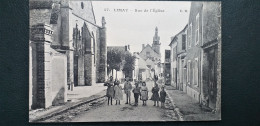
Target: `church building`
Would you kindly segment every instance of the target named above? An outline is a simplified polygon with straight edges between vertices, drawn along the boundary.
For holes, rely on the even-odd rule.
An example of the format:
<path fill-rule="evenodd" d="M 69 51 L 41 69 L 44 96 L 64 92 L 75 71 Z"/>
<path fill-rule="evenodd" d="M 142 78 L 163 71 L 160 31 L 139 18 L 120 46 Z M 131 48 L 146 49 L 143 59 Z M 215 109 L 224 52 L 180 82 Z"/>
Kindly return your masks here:
<path fill-rule="evenodd" d="M 154 74 L 158 76 L 160 76 L 162 75 L 161 64 L 161 57 L 160 48 L 161 44 L 160 41 L 160 37 L 158 35 L 158 29 L 156 26 L 155 30 L 155 34 L 153 38 L 153 41 L 152 46 L 148 44 L 145 47 L 145 44 L 142 45 L 142 50 L 139 54 L 139 56 L 145 60 L 147 64 L 147 67 L 152 71 L 151 78 L 152 76 L 152 79 Z"/>

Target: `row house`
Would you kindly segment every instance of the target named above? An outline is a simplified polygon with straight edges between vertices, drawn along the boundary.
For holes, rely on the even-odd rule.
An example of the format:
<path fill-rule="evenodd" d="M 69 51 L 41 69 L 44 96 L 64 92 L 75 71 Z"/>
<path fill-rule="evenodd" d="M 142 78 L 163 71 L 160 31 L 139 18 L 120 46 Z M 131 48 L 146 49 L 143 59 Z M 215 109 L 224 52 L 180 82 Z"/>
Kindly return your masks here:
<path fill-rule="evenodd" d="M 221 82 L 220 80 L 221 64 L 221 16 L 220 15 L 221 3 L 219 2 L 191 2 L 190 13 L 188 23 L 182 31 L 173 37 L 170 45 L 171 49 L 171 61 L 172 83 L 177 87 L 175 88 L 185 92 L 200 103 L 215 110 L 219 112 L 221 104 Z"/>
<path fill-rule="evenodd" d="M 176 88 L 177 88 L 177 67 L 176 63 L 177 65 L 177 61 L 176 57 L 177 59 L 177 53 L 176 55 L 177 49 L 177 43 L 176 39 L 177 39 L 176 37 L 172 37 L 171 39 L 171 43 L 169 44 L 170 48 L 170 53 L 171 51 L 170 58 L 170 69 L 171 73 L 170 71 L 171 75 L 170 73 L 171 77 L 170 76 L 171 80 L 171 85 Z"/>
<path fill-rule="evenodd" d="M 178 89 L 186 92 L 187 86 L 187 75 L 186 54 L 186 50 L 187 44 L 186 40 L 187 36 L 187 26 L 189 25 L 186 25 L 183 30 L 182 30 L 177 34 L 173 37 L 172 41 L 176 44 L 174 52 L 172 52 L 172 55 L 174 55 L 176 59 L 174 59 L 175 63 L 175 71 L 174 71 L 176 75 L 175 76 L 176 89 Z"/>
<path fill-rule="evenodd" d="M 187 94 L 192 97 L 199 102 L 200 101 L 201 91 L 201 65 L 201 56 L 202 50 L 200 46 L 202 41 L 202 11 L 203 3 L 201 2 L 192 2 L 191 5 L 189 18 L 188 22 L 187 35 L 187 45 L 186 52 L 187 72 Z"/>

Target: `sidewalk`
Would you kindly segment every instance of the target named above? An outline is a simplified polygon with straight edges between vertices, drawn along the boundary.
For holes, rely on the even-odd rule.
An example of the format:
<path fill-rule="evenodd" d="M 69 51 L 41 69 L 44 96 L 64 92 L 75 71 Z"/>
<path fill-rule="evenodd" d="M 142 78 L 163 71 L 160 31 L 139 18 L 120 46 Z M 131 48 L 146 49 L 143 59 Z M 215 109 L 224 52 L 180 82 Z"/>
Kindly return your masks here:
<path fill-rule="evenodd" d="M 73 91 L 68 91 L 68 102 L 59 106 L 52 106 L 48 108 L 44 109 L 40 109 L 34 110 L 29 111 L 29 122 L 38 122 L 50 117 L 51 117 L 64 112 L 70 109 L 72 109 L 83 104 L 87 103 L 105 96 L 105 91 L 106 87 L 102 85 L 104 84 L 103 83 L 99 83 L 92 86 L 80 86 L 74 87 Z"/>
<path fill-rule="evenodd" d="M 182 91 L 176 90 L 171 86 L 166 86 L 165 88 L 168 96 L 171 100 L 174 107 L 175 113 L 177 113 L 179 115 L 180 121 L 204 121 L 215 120 L 219 120 L 221 119 L 219 114 L 212 113 L 210 108 L 202 107 L 200 107 L 200 104 L 195 100 Z"/>

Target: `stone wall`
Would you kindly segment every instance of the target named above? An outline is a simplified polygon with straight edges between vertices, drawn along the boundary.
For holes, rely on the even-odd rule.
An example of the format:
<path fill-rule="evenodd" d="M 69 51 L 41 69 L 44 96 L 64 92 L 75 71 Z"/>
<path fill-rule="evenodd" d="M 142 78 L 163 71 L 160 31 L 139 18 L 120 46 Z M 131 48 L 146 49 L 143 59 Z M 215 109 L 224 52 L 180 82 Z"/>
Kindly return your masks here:
<path fill-rule="evenodd" d="M 67 56 L 52 49 L 51 47 L 53 30 L 52 30 L 50 25 L 40 23 L 32 26 L 31 29 L 30 40 L 30 57 L 31 55 L 30 62 L 30 82 L 33 84 L 30 84 L 31 92 L 30 96 L 32 99 L 32 109 L 39 108 L 46 108 L 52 105 L 56 105 L 67 101 L 66 96 L 67 96 L 66 92 L 67 88 L 66 89 L 67 79 Z"/>
<path fill-rule="evenodd" d="M 66 102 L 67 100 L 67 58 L 66 54 L 63 54 L 56 51 L 52 49 L 51 50 L 51 57 L 52 55 L 51 64 L 51 76 L 52 94 L 51 92 L 52 98 L 52 105 L 58 105 Z"/>
<path fill-rule="evenodd" d="M 30 68 L 32 72 L 32 98 L 32 108 L 46 108 L 50 106 L 51 106 L 51 72 L 50 74 L 51 68 L 51 58 L 50 54 L 51 36 L 53 31 L 52 31 L 50 26 L 49 25 L 41 24 L 36 24 L 38 25 L 33 25 L 31 28 L 30 38 L 31 42 L 32 54 L 32 60 L 31 58 L 32 64 L 32 68 Z"/>

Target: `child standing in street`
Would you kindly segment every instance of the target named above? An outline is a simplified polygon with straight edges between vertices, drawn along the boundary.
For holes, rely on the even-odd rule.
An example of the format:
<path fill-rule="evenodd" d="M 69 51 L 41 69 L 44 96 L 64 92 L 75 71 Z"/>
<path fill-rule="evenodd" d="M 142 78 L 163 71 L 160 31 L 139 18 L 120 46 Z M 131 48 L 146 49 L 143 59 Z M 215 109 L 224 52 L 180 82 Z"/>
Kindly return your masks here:
<path fill-rule="evenodd" d="M 138 84 L 136 84 L 134 89 L 133 90 L 135 100 L 135 104 L 133 105 L 138 106 L 138 101 L 140 93 L 140 88 Z"/>
<path fill-rule="evenodd" d="M 147 99 L 148 101 L 148 89 L 145 82 L 143 82 L 141 88 L 141 99 L 143 102 L 144 107 L 146 104 Z"/>
<path fill-rule="evenodd" d="M 115 93 L 114 94 L 114 98 L 116 101 L 116 105 L 119 104 L 120 106 L 120 100 L 124 100 L 123 99 L 122 87 L 119 85 L 119 81 L 117 80 L 115 80 L 114 85 L 115 85 L 114 88 Z"/>
<path fill-rule="evenodd" d="M 166 106 L 164 106 L 166 95 L 166 93 L 164 89 L 164 86 L 161 87 L 160 95 L 161 107 L 164 108 Z"/>
<path fill-rule="evenodd" d="M 126 81 L 124 85 L 124 91 L 126 95 L 126 103 L 124 104 L 128 104 L 128 101 L 130 105 L 131 103 L 131 94 L 132 86 L 130 82 L 129 81 L 129 76 L 128 78 L 127 76 Z"/>
<path fill-rule="evenodd" d="M 157 83 L 155 83 L 155 85 L 152 89 L 152 94 L 153 92 L 151 100 L 155 101 L 154 102 L 154 106 L 156 106 L 156 102 L 158 107 L 159 105 L 159 90 L 160 90 Z"/>
<path fill-rule="evenodd" d="M 110 101 L 111 101 L 111 106 L 112 104 L 112 99 L 114 95 L 114 90 L 113 77 L 111 76 L 109 81 L 108 81 L 103 85 L 106 86 L 107 86 L 107 90 L 106 95 L 108 98 L 108 106 Z"/>

